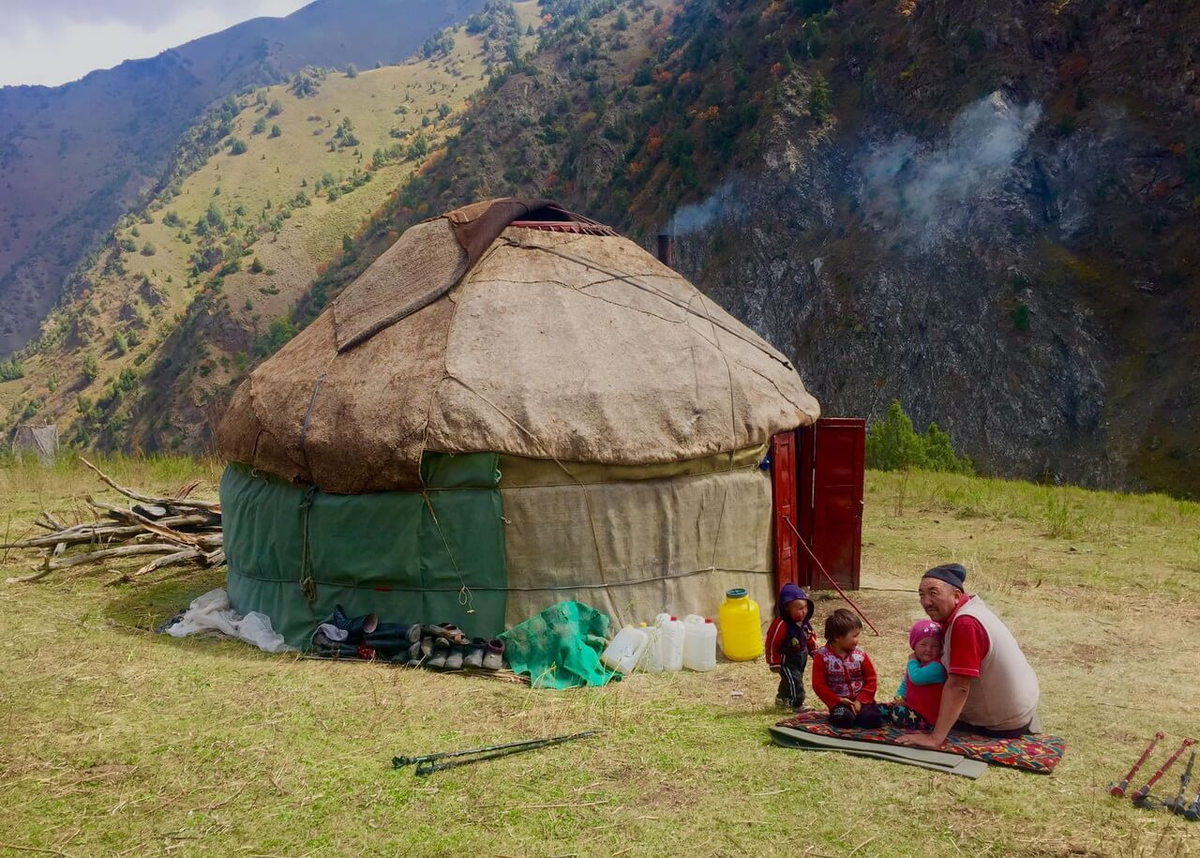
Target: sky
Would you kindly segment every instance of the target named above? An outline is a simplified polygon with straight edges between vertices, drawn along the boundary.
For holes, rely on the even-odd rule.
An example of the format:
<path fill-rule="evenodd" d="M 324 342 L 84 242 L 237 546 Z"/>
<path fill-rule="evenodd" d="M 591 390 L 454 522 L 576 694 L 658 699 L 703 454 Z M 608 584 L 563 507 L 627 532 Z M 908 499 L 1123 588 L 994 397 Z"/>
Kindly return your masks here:
<path fill-rule="evenodd" d="M 78 79 L 93 70 L 112 67 L 127 59 L 151 57 L 166 49 L 257 16 L 286 16 L 312 0 L 0 0 L 0 86 L 26 84 L 54 86 Z"/>

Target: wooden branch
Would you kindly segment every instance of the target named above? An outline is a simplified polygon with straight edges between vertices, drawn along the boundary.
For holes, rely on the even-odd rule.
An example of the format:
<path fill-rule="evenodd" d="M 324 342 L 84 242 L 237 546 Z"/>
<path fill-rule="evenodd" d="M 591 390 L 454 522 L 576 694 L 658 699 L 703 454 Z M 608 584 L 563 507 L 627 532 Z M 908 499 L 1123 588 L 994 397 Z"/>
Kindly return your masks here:
<path fill-rule="evenodd" d="M 201 557 L 201 552 L 195 549 L 189 549 L 159 558 L 141 567 L 132 573 L 130 577 L 136 577 L 141 576 L 160 568 L 186 562 Z"/>
<path fill-rule="evenodd" d="M 131 510 L 118 507 L 114 505 L 94 500 L 91 496 L 87 496 L 87 502 L 95 508 L 108 511 L 117 516 L 137 523 L 141 529 L 187 546 L 194 547 L 198 544 L 197 538 L 193 536 L 162 525 L 160 522 L 145 517 Z"/>
<path fill-rule="evenodd" d="M 225 564 L 226 560 L 224 550 L 219 550 L 208 554 L 203 555 L 203 560 L 208 567 L 211 568 Z"/>
<path fill-rule="evenodd" d="M 86 459 L 80 455 L 79 460 L 93 471 L 106 484 L 120 493 L 134 500 L 155 505 L 170 505 L 179 501 L 178 499 L 155 497 L 142 494 L 121 486 L 114 481 Z M 219 509 L 219 502 L 211 501 L 189 500 L 186 505 L 206 509 Z"/>
<path fill-rule="evenodd" d="M 202 484 L 202 480 L 194 478 L 187 482 L 176 491 L 174 495 L 175 499 L 180 500 L 185 499 L 188 495 Z"/>
<path fill-rule="evenodd" d="M 179 546 L 172 544 L 160 544 L 153 544 L 131 545 L 101 550 L 84 554 L 74 555 L 49 562 L 50 570 L 61 569 L 112 558 L 153 554 L 173 554 L 179 552 Z"/>
<path fill-rule="evenodd" d="M 10 577 L 6 579 L 6 584 L 13 584 L 34 583 L 46 577 L 55 570 L 48 568 L 42 568 L 41 570 L 32 575 L 21 577 Z"/>
<path fill-rule="evenodd" d="M 0 544 L 0 550 L 50 547 L 60 542 L 72 545 L 91 542 L 103 537 L 126 538 L 146 532 L 141 524 L 122 525 L 97 523 L 77 526 L 61 532 L 10 543 Z M 205 514 L 197 514 L 190 516 L 176 516 L 158 520 L 156 524 L 163 526 L 173 526 L 178 527 L 207 525 L 214 521 L 212 516 Z M 201 530 L 201 538 L 208 534 Z"/>

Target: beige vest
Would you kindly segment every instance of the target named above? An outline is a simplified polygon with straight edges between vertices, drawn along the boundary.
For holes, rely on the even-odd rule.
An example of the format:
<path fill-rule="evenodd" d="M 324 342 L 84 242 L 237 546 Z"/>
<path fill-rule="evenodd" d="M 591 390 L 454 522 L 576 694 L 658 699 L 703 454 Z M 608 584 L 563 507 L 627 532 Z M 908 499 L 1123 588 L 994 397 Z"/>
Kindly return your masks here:
<path fill-rule="evenodd" d="M 973 617 L 984 627 L 990 643 L 988 651 L 981 664 L 979 677 L 973 680 L 960 719 L 974 725 L 997 730 L 1013 730 L 1032 723 L 1031 732 L 1041 731 L 1037 711 L 1040 694 L 1036 675 L 1009 629 L 977 596 L 973 596 L 959 608 L 944 635 L 943 663 L 949 669 L 953 625 L 963 616 Z"/>

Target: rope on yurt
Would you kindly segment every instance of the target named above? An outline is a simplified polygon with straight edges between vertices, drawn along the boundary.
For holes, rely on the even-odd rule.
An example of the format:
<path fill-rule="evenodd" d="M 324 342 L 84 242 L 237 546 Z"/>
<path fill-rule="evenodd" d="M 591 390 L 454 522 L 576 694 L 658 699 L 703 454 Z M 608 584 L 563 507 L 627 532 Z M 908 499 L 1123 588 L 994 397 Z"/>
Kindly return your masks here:
<path fill-rule="evenodd" d="M 636 277 L 650 275 L 634 275 L 606 269 L 589 260 L 547 247 L 517 242 L 509 238 L 502 239 L 513 247 L 547 253 L 596 271 L 660 298 L 690 314 L 695 312 L 691 310 L 690 302 L 684 303 L 674 296 L 656 289 L 649 284 L 637 281 Z M 790 368 L 792 363 L 774 354 L 760 343 L 748 338 L 741 332 L 708 317 L 710 322 L 733 336 L 765 354 L 772 359 Z"/>
<path fill-rule="evenodd" d="M 309 520 L 317 489 L 316 485 L 310 485 L 304 495 L 300 505 L 302 517 L 302 553 L 300 573 L 300 588 L 310 608 L 315 601 L 317 596 L 315 580 L 312 575 L 311 562 Z"/>
<path fill-rule="evenodd" d="M 593 510 L 587 484 L 578 478 L 562 461 L 558 459 L 534 433 L 525 427 L 515 418 L 470 385 L 447 370 L 445 377 L 459 384 L 495 410 L 536 443 L 546 455 L 550 459 L 571 479 L 575 482 L 582 492 L 586 509 L 601 579 L 607 587 L 607 577 Z"/>
<path fill-rule="evenodd" d="M 730 409 L 730 445 L 728 474 L 731 478 L 734 470 L 734 455 L 737 445 L 736 422 L 736 407 L 733 375 L 729 359 L 720 343 L 716 325 L 704 300 L 703 294 L 698 294 L 700 304 L 713 329 L 713 345 L 721 356 L 726 367 L 728 380 Z M 729 488 L 728 480 L 724 486 L 720 513 L 718 517 L 718 524 L 714 538 L 710 566 L 715 571 L 720 540 Z M 689 299 L 689 309 L 691 303 Z"/>
<path fill-rule="evenodd" d="M 421 494 L 429 511 L 431 518 L 459 579 L 461 586 L 459 592 L 459 604 L 467 608 L 467 614 L 475 613 L 473 606 L 473 594 L 467 584 L 448 541 L 441 527 L 432 504 L 431 499 L 426 488 L 422 487 Z"/>

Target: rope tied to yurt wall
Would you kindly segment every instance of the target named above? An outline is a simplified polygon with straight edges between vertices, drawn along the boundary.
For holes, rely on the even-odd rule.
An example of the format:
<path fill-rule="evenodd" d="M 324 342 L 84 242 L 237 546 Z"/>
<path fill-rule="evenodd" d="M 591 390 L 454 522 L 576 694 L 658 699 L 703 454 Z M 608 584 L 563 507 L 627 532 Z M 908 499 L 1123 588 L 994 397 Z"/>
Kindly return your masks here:
<path fill-rule="evenodd" d="M 317 593 L 315 580 L 312 573 L 310 543 L 310 515 L 318 488 L 314 485 L 310 485 L 305 492 L 300 503 L 300 508 L 302 519 L 302 553 L 299 583 L 303 594 L 310 607 L 316 601 Z"/>
<path fill-rule="evenodd" d="M 460 581 L 459 604 L 465 607 L 467 614 L 474 614 L 475 610 L 473 606 L 473 594 L 467 584 L 446 536 L 439 522 L 427 489 L 423 486 L 421 494 L 431 518 L 448 556 Z"/>

